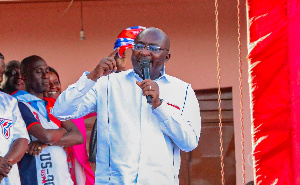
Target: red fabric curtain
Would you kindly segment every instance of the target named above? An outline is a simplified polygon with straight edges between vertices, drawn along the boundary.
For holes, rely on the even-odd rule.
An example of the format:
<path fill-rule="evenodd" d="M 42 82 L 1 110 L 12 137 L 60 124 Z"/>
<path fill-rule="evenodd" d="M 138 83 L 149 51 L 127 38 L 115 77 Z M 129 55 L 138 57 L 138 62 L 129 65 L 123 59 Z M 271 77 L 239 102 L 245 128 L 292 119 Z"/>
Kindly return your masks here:
<path fill-rule="evenodd" d="M 300 184 L 300 170 L 298 166 L 300 163 L 300 107 L 299 102 L 300 88 L 300 18 L 300 0 L 247 0 L 249 33 L 248 58 L 252 124 L 253 142 L 254 176 L 256 184 L 265 185 L 275 184 L 278 185 Z"/>

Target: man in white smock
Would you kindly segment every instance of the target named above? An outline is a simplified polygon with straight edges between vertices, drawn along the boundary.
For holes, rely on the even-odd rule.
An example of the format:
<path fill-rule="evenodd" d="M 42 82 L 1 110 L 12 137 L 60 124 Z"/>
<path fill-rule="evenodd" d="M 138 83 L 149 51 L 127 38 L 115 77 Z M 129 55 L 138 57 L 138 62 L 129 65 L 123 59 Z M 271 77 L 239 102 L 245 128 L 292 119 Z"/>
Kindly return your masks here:
<path fill-rule="evenodd" d="M 69 86 L 58 98 L 53 109 L 53 115 L 62 120 L 72 119 L 81 117 L 91 112 L 97 112 L 97 135 L 98 133 L 96 168 L 96 185 L 105 184 L 128 185 L 135 184 L 158 185 L 179 185 L 178 177 L 180 165 L 180 149 L 187 152 L 197 148 L 200 134 L 201 121 L 198 102 L 191 85 L 165 73 L 165 64 L 170 58 L 170 42 L 168 37 L 162 30 L 155 28 L 147 28 L 138 35 L 135 39 L 131 58 L 133 69 L 116 73 L 116 62 L 112 56 L 102 59 L 92 72 L 85 72 L 75 84 Z M 142 64 L 145 61 L 150 63 L 149 79 L 144 80 Z M 150 96 L 152 102 L 148 104 L 145 96 Z"/>
<path fill-rule="evenodd" d="M 20 161 L 26 150 L 28 146 L 29 141 L 29 137 L 27 132 L 26 127 L 18 107 L 18 103 L 16 99 L 9 95 L 3 92 L 0 92 L 0 130 L 1 128 L 0 137 L 0 185 L 20 185 L 20 179 L 19 174 L 18 167 L 16 163 Z M 0 84 L 2 81 L 2 76 L 4 72 L 5 67 L 4 61 L 0 59 Z"/>

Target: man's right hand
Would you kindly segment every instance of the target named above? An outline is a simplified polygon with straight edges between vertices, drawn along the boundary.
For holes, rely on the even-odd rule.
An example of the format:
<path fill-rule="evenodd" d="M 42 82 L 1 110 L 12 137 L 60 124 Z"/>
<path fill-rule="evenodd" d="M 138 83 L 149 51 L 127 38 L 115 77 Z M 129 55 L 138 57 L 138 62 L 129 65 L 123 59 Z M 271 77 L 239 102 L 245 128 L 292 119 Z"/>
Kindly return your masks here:
<path fill-rule="evenodd" d="M 9 162 L 8 159 L 4 158 L 5 157 L 0 156 L 0 177 L 3 176 L 3 177 L 7 177 L 7 176 L 10 171 L 12 166 Z"/>
<path fill-rule="evenodd" d="M 111 73 L 115 72 L 117 70 L 116 63 L 115 59 L 114 58 L 115 55 L 118 51 L 118 49 L 116 49 L 107 57 L 102 59 L 95 68 L 95 69 L 88 74 L 87 77 L 92 80 L 95 81 L 102 76 L 105 76 L 110 74 Z"/>

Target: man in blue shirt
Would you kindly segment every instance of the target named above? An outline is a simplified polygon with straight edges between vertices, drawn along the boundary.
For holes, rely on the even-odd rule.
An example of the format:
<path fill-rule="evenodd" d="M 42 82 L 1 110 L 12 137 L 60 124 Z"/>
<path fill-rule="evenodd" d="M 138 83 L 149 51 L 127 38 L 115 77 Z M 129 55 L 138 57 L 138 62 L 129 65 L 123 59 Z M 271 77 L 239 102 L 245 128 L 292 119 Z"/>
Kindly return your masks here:
<path fill-rule="evenodd" d="M 49 90 L 49 68 L 45 60 L 39 56 L 33 55 L 23 59 L 20 66 L 23 80 L 24 79 L 26 91 L 20 90 L 13 94 L 21 103 L 19 104 L 20 110 L 26 125 L 31 141 L 29 145 L 28 154 L 25 154 L 19 164 L 20 173 L 22 185 L 55 184 L 73 185 L 74 184 L 71 178 L 68 167 L 67 157 L 63 147 L 67 147 L 83 143 L 83 138 L 80 132 L 73 122 L 69 121 L 65 122 L 61 122 L 54 117 L 50 112 L 49 104 L 52 103 L 50 98 L 45 99 L 43 94 Z"/>

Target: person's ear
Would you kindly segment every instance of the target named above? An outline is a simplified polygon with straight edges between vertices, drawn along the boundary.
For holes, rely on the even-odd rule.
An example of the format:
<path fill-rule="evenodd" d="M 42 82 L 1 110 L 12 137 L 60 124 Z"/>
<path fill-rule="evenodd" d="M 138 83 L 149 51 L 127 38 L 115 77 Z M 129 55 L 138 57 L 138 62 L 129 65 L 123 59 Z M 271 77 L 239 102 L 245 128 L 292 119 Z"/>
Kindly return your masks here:
<path fill-rule="evenodd" d="M 171 54 L 169 52 L 166 56 L 165 64 L 167 62 L 169 62 L 167 61 L 171 58 Z"/>

